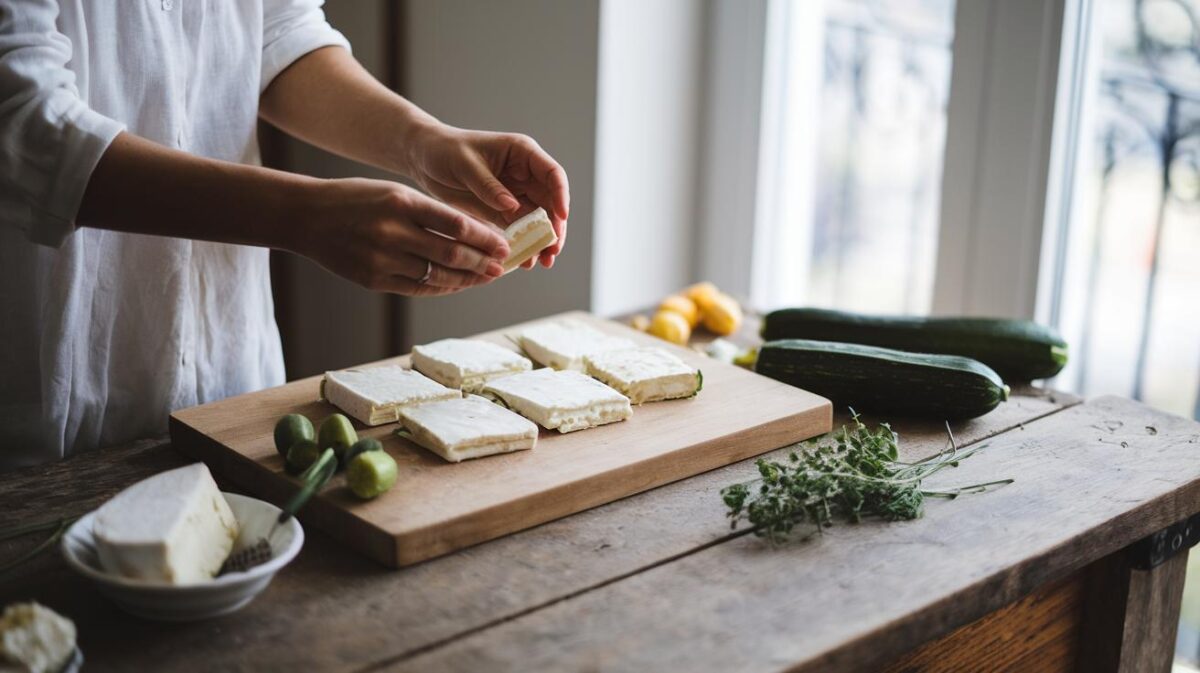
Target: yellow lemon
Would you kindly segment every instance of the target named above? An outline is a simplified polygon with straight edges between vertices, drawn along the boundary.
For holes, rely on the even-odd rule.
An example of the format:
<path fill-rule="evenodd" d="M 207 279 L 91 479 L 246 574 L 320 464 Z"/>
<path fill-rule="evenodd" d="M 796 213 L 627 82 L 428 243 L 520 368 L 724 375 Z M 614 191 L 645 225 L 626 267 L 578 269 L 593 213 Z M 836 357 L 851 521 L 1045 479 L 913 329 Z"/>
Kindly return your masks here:
<path fill-rule="evenodd" d="M 680 345 L 686 345 L 690 337 L 691 328 L 684 317 L 674 311 L 660 310 L 654 315 L 648 330 L 649 334 Z"/>

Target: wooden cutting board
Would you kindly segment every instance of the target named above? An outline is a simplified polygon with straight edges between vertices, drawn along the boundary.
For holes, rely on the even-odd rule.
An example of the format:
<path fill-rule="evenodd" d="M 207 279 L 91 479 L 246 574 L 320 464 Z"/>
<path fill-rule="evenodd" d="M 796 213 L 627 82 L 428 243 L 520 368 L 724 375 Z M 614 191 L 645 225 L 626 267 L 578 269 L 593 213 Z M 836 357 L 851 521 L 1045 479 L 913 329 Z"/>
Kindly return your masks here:
<path fill-rule="evenodd" d="M 704 390 L 693 399 L 651 403 L 636 407 L 630 420 L 567 434 L 542 430 L 535 449 L 452 464 L 393 434 L 395 423 L 367 429 L 355 422 L 361 436 L 377 437 L 400 466 L 397 486 L 377 499 L 363 503 L 351 495 L 340 475 L 303 509 L 300 519 L 386 565 L 399 568 L 565 516 L 830 431 L 833 411 L 828 400 L 585 313 L 575 312 L 543 319 L 575 318 L 636 341 L 670 349 L 704 372 Z M 218 478 L 258 497 L 280 504 L 298 488 L 273 445 L 273 426 L 286 413 L 303 413 L 316 424 L 338 409 L 318 399 L 319 376 L 175 412 L 169 421 L 172 445 L 207 464 Z M 533 322 L 476 336 L 512 348 L 508 336 Z M 375 364 L 408 364 L 408 355 Z"/>

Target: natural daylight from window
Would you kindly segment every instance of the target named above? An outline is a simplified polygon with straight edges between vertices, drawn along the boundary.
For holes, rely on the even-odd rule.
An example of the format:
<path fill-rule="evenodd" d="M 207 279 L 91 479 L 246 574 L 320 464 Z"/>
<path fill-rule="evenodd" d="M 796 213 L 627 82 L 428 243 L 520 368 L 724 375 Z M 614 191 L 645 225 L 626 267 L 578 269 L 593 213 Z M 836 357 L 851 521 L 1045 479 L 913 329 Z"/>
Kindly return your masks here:
<path fill-rule="evenodd" d="M 778 124 L 767 130 L 783 147 L 768 164 L 763 199 L 771 221 L 778 222 L 765 262 L 772 279 L 761 284 L 766 296 L 756 297 L 763 306 L 808 305 L 873 312 L 924 313 L 930 308 L 934 275 L 954 19 L 954 0 L 832 0 L 822 3 L 789 3 L 783 46 L 767 56 L 779 70 Z"/>
<path fill-rule="evenodd" d="M 753 301 L 765 308 L 806 305 L 879 313 L 928 313 L 934 294 L 955 13 L 955 0 L 830 0 L 814 3 L 789 3 L 779 46 L 768 49 L 767 71 L 780 92 L 764 101 L 764 174 L 759 199 L 761 230 Z M 1086 395 L 1121 394 L 1185 416 L 1200 416 L 1200 268 L 1191 252 L 1200 246 L 1200 14 L 1197 0 L 1096 0 L 1081 31 L 1089 54 L 1079 87 L 1081 104 L 1065 124 L 1080 140 L 1067 186 L 1068 215 L 1047 217 L 1045 241 L 1056 239 L 1061 253 L 1041 270 L 1039 282 L 1050 286 L 1044 314 L 1062 330 L 1073 350 L 1072 362 L 1052 385 Z"/>
<path fill-rule="evenodd" d="M 1081 147 L 1058 289 L 1050 315 L 1073 346 L 1074 360 L 1056 380 L 1055 386 L 1088 395 L 1123 394 L 1172 412 L 1200 418 L 1200 267 L 1193 254 L 1200 246 L 1200 28 L 1200 4 L 1195 0 L 1104 0 L 1095 7 L 1090 61 L 1079 120 Z"/>
<path fill-rule="evenodd" d="M 764 101 L 765 186 L 759 193 L 762 227 L 755 301 L 765 307 L 810 305 L 866 312 L 923 314 L 931 310 L 934 291 L 954 29 L 955 0 L 829 0 L 787 5 L 785 36 L 766 58 L 780 93 Z M 1077 27 L 1085 68 L 1057 105 L 1069 110 L 1063 129 L 1077 139 L 1063 185 L 1066 207 L 1046 219 L 1044 239 L 1058 253 L 1040 272 L 1038 283 L 1049 284 L 1040 312 L 1061 330 L 1073 349 L 1070 365 L 1049 385 L 1088 396 L 1122 394 L 1175 413 L 1200 419 L 1200 266 L 1193 253 L 1200 248 L 1200 0 L 1092 0 Z M 1200 662 L 1200 555 L 1194 553 L 1176 651 L 1183 666 Z"/>

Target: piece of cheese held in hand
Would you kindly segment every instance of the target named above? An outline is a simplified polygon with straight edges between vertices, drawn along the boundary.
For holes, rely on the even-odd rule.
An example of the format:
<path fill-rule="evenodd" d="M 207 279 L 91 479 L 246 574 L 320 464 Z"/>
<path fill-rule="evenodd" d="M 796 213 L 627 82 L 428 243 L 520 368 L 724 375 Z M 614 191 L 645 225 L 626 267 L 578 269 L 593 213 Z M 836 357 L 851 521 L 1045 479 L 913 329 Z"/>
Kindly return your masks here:
<path fill-rule="evenodd" d="M 155 475 L 126 488 L 102 506 L 96 513 L 93 523 L 93 532 L 101 565 L 106 571 L 129 578 L 175 584 L 194 584 L 213 578 L 228 556 L 239 533 L 238 523 L 206 466 L 201 462 Z"/>
<path fill-rule="evenodd" d="M 548 247 L 556 243 L 558 239 L 545 209 L 540 207 L 511 223 L 505 230 L 504 234 L 510 250 L 509 255 L 502 264 L 505 273 L 513 270 Z"/>
<path fill-rule="evenodd" d="M 415 369 L 432 379 L 448 387 L 460 389 L 467 393 L 479 393 L 487 381 L 500 377 L 531 370 L 532 366 L 530 360 L 508 349 L 493 343 L 472 339 L 449 338 L 414 347 L 412 353 L 412 362 Z"/>
<path fill-rule="evenodd" d="M 539 369 L 498 379 L 489 383 L 484 390 L 485 394 L 545 428 L 565 433 L 625 420 L 633 413 L 628 398 L 606 385 L 579 372 Z"/>
<path fill-rule="evenodd" d="M 588 374 L 627 396 L 633 404 L 691 397 L 698 393 L 702 384 L 702 376 L 698 369 L 690 366 L 677 356 L 661 348 L 651 347 L 638 348 L 610 351 L 587 356 L 585 362 Z"/>
<path fill-rule="evenodd" d="M 415 371 L 409 370 L 397 365 L 388 365 L 357 370 L 327 371 L 321 385 L 321 397 L 364 424 L 371 426 L 398 421 L 401 408 L 434 401 L 462 397 L 460 390 L 447 387 Z"/>
<path fill-rule="evenodd" d="M 560 370 L 584 371 L 584 357 L 603 352 L 632 348 L 636 346 L 631 340 L 607 334 L 577 320 L 565 319 L 536 324 L 522 331 L 516 339 L 523 351 L 540 364 Z"/>
<path fill-rule="evenodd" d="M 539 430 L 534 423 L 482 397 L 470 395 L 463 398 L 429 403 L 402 410 L 400 422 L 414 442 L 451 462 L 534 448 Z"/>

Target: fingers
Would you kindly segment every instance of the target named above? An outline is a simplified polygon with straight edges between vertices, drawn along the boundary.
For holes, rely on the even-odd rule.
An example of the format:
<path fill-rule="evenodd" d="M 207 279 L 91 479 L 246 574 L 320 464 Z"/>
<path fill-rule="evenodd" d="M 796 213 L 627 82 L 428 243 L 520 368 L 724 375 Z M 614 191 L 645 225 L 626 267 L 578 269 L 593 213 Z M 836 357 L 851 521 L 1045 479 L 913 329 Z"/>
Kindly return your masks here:
<path fill-rule="evenodd" d="M 507 257 L 509 250 L 507 242 L 499 231 L 465 214 L 431 198 L 422 198 L 406 208 L 413 222 L 419 226 L 451 238 L 473 249 L 474 254 L 469 255 L 470 260 L 477 262 L 488 255 L 500 261 Z M 454 268 L 469 269 L 470 267 L 447 263 L 437 258 L 428 258 Z"/>
<path fill-rule="evenodd" d="M 542 151 L 531 160 L 531 164 L 538 164 L 533 170 L 535 175 L 540 175 L 542 184 L 549 194 L 553 205 L 550 211 L 563 220 L 568 218 L 570 200 L 568 179 L 564 169 Z"/>
<path fill-rule="evenodd" d="M 517 161 L 513 167 L 514 177 L 522 181 L 528 180 L 539 186 L 540 198 L 534 198 L 537 203 L 562 220 L 566 220 L 569 215 L 569 183 L 565 170 L 529 136 L 517 136 L 515 142 L 525 156 L 525 162 Z"/>
<path fill-rule="evenodd" d="M 503 275 L 503 269 L 500 259 L 482 253 L 476 248 L 423 229 L 414 228 L 406 234 L 405 249 L 410 253 L 452 270 L 459 270 L 493 278 Z"/>
<path fill-rule="evenodd" d="M 544 267 L 551 268 L 557 255 L 561 253 L 565 243 L 567 218 L 569 214 L 569 183 L 564 169 L 534 141 L 526 136 L 517 136 L 514 142 L 524 156 L 515 159 L 511 162 L 508 172 L 519 184 L 519 192 L 530 202 L 547 210 L 556 233 L 558 240 L 538 256 Z"/>
<path fill-rule="evenodd" d="M 481 158 L 477 154 L 469 153 L 462 165 L 460 179 L 481 202 L 491 209 L 502 212 L 509 212 L 515 210 L 519 205 L 517 198 L 505 187 Z"/>
<path fill-rule="evenodd" d="M 446 268 L 427 259 L 419 258 L 413 255 L 403 254 L 396 259 L 397 276 L 416 281 L 420 284 L 442 288 L 463 289 L 488 283 L 493 277 Z M 419 283 L 428 271 L 430 277 L 423 283 Z"/>
<path fill-rule="evenodd" d="M 429 193 L 438 199 L 470 215 L 491 228 L 499 235 L 503 236 L 503 228 L 514 219 L 510 214 L 496 210 L 486 205 L 470 191 L 462 189 L 458 189 L 435 183 L 428 186 Z"/>
<path fill-rule="evenodd" d="M 552 224 L 557 236 L 557 241 L 542 252 L 540 258 L 543 264 L 547 268 L 552 268 L 555 258 L 564 248 L 567 231 L 567 221 L 555 215 L 551 217 Z"/>
<path fill-rule="evenodd" d="M 431 284 L 420 284 L 409 278 L 401 276 L 392 276 L 387 279 L 371 287 L 373 290 L 408 296 L 417 296 L 424 297 L 443 296 L 457 293 L 467 288 L 459 287 L 442 287 Z"/>

